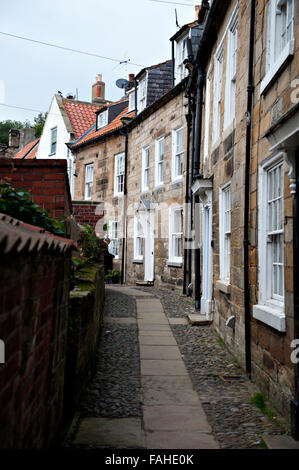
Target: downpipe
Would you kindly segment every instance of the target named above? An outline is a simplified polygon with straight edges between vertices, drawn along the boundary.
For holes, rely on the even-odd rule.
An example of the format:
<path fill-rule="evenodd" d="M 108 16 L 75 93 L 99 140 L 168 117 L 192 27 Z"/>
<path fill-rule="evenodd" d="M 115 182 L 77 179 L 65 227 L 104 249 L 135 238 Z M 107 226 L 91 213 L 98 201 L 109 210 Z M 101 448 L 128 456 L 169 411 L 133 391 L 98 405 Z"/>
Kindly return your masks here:
<path fill-rule="evenodd" d="M 121 275 L 121 284 L 124 284 L 126 280 L 126 255 L 127 233 L 127 167 L 128 145 L 128 133 L 123 131 L 122 135 L 125 135 L 125 158 L 124 181 L 123 204 L 123 237 L 122 252 Z"/>

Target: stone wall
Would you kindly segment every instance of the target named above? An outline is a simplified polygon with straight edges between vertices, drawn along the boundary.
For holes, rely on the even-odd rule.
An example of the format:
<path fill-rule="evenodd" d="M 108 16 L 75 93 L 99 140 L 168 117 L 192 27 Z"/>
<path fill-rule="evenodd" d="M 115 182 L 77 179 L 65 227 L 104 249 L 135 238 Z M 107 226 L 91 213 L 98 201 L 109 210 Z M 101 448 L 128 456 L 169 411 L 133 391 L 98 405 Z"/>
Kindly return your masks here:
<path fill-rule="evenodd" d="M 76 276 L 76 286 L 70 293 L 68 328 L 67 353 L 66 358 L 65 395 L 64 417 L 66 424 L 70 422 L 85 388 L 94 372 L 97 358 L 97 353 L 98 341 L 103 310 L 104 294 L 104 284 L 103 257 L 96 263 L 91 263 L 79 270 Z"/>
<path fill-rule="evenodd" d="M 168 264 L 169 254 L 169 208 L 173 205 L 184 205 L 185 187 L 186 162 L 184 160 L 183 178 L 178 182 L 172 182 L 172 131 L 184 126 L 184 149 L 186 149 L 186 128 L 185 109 L 183 104 L 184 96 L 183 90 L 164 105 L 150 113 L 149 116 L 133 127 L 129 135 L 128 154 L 128 177 L 127 218 L 128 231 L 126 265 L 127 269 L 127 282 L 132 283 L 144 279 L 145 259 L 134 261 L 134 217 L 137 213 L 145 210 L 142 200 L 148 200 L 153 207 L 155 236 L 154 249 L 154 269 L 155 285 L 161 285 L 182 288 L 183 276 L 183 263 L 179 266 Z M 162 187 L 155 188 L 155 140 L 164 135 L 164 183 Z M 141 181 L 142 165 L 142 148 L 150 146 L 149 155 L 149 191 L 142 193 Z"/>

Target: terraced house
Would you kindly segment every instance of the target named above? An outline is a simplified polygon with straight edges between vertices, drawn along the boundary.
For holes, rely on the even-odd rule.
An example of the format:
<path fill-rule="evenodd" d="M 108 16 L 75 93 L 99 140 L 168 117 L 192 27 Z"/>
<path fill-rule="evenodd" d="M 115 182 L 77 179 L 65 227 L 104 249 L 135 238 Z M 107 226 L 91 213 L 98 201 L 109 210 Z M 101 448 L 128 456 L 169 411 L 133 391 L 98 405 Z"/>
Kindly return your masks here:
<path fill-rule="evenodd" d="M 192 189 L 196 205 L 194 209 L 198 214 L 195 230 L 199 241 L 194 251 L 195 265 L 195 299 L 203 312 L 210 318 L 230 349 L 240 360 L 268 397 L 291 423 L 293 436 L 298 436 L 299 385 L 298 366 L 292 352 L 299 333 L 298 291 L 296 283 L 298 269 L 297 166 L 299 135 L 298 103 L 299 51 L 299 15 L 298 2 L 291 0 L 261 0 L 249 2 L 243 0 L 223 2 L 214 0 L 206 13 L 205 28 L 192 69 L 187 92 L 196 99 L 196 143 L 194 159 Z"/>

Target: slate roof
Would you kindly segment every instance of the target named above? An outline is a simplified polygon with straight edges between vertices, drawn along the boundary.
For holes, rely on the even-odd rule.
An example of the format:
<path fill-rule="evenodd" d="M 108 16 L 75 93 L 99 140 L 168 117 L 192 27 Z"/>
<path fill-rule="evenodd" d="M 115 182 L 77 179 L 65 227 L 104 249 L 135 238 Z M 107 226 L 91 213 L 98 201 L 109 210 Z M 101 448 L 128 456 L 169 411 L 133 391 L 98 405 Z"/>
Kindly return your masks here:
<path fill-rule="evenodd" d="M 25 250 L 30 252 L 34 250 L 39 251 L 43 249 L 50 250 L 58 250 L 62 253 L 71 249 L 77 249 L 77 244 L 72 240 L 57 236 L 40 228 L 23 222 L 17 219 L 15 219 L 5 214 L 0 213 L 0 252 L 7 254 L 11 252 L 11 251 L 18 252 Z"/>
<path fill-rule="evenodd" d="M 95 123 L 96 117 L 95 113 L 104 107 L 101 105 L 94 105 L 90 103 L 78 101 L 70 99 L 63 98 L 62 102 L 67 114 L 73 130 L 76 140 L 81 136 Z"/>
<path fill-rule="evenodd" d="M 36 139 L 24 146 L 24 148 L 20 150 L 17 154 L 15 154 L 13 158 L 24 159 L 32 159 L 36 158 L 36 154 L 38 149 L 39 141 L 41 139 Z"/>

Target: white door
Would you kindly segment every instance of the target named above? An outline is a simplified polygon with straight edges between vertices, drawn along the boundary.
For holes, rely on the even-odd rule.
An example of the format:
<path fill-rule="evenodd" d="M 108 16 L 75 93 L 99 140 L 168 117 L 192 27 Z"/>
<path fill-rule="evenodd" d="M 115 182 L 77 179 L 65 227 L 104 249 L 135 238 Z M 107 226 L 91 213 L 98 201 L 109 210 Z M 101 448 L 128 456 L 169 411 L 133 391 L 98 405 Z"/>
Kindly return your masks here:
<path fill-rule="evenodd" d="M 211 205 L 203 206 L 203 232 L 202 230 L 203 238 L 203 254 L 202 277 L 202 286 L 201 309 L 201 313 L 206 315 L 207 319 L 212 320 L 212 281 L 213 283 L 212 274 L 212 216 Z"/>
<path fill-rule="evenodd" d="M 145 261 L 144 272 L 144 281 L 154 281 L 154 212 L 147 209 L 146 218 L 145 242 L 145 252 L 144 257 Z"/>

